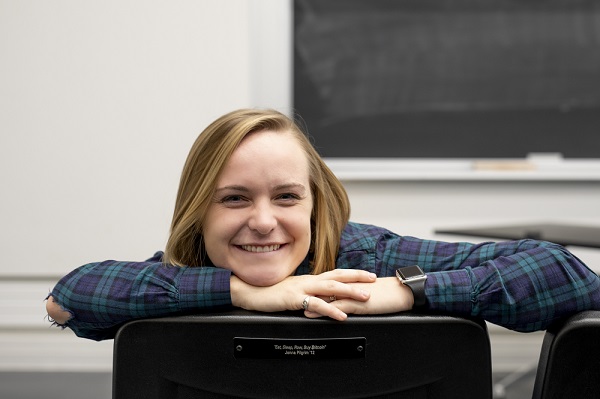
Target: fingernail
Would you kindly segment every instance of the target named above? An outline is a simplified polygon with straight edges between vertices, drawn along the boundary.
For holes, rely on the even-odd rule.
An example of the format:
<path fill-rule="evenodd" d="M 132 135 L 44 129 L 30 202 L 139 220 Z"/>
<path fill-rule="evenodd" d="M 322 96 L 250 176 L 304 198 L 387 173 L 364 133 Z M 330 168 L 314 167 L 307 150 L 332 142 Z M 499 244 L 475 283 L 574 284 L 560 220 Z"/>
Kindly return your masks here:
<path fill-rule="evenodd" d="M 377 277 L 378 276 L 374 273 L 370 273 L 369 277 L 373 279 L 376 279 Z"/>

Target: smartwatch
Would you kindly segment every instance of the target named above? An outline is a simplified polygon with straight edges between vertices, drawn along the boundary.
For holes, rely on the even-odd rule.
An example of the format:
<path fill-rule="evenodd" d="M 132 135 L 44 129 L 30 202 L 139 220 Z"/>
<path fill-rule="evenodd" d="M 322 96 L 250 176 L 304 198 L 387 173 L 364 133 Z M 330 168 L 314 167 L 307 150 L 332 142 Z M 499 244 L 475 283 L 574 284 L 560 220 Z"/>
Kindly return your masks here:
<path fill-rule="evenodd" d="M 424 287 L 427 276 L 417 264 L 412 266 L 404 267 L 396 269 L 396 274 L 401 283 L 402 283 L 410 288 L 413 294 L 414 300 L 414 308 L 418 308 L 423 307 L 426 303 L 425 291 Z"/>

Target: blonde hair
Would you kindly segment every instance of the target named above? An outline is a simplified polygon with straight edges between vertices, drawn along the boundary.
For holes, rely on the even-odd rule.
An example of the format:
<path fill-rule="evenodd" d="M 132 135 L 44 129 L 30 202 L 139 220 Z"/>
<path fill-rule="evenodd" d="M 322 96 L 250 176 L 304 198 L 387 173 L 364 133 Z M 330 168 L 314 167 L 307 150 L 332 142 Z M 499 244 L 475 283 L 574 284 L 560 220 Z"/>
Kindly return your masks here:
<path fill-rule="evenodd" d="M 305 134 L 295 122 L 278 111 L 270 110 L 240 109 L 222 116 L 207 127 L 198 137 L 192 147 L 183 168 L 171 226 L 171 232 L 165 249 L 164 262 L 180 266 L 199 266 L 206 263 L 206 253 L 203 245 L 202 230 L 208 208 L 212 200 L 220 173 L 242 140 L 250 133 L 265 130 L 289 133 L 297 140 L 305 152 L 308 160 L 311 191 L 313 198 L 313 208 L 311 218 L 311 243 L 309 251 L 312 255 L 311 269 L 313 274 L 317 274 L 334 269 L 342 231 L 348 222 L 350 211 L 350 204 L 345 190 L 341 183 L 320 157 Z"/>

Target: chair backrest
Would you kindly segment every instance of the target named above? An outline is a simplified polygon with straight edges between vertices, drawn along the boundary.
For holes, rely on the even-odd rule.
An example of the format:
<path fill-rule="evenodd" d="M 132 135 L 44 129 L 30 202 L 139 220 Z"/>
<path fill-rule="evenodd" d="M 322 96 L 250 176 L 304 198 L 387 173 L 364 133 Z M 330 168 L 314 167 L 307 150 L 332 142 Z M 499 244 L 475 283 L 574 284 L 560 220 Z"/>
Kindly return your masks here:
<path fill-rule="evenodd" d="M 571 317 L 563 323 L 553 326 L 546 332 L 542 346 L 534 388 L 533 399 L 572 398 L 583 399 L 600 397 L 600 311 L 585 311 Z"/>
<path fill-rule="evenodd" d="M 410 314 L 374 316 L 353 316 L 343 322 L 321 319 L 308 319 L 297 313 L 264 314 L 241 311 L 227 312 L 134 321 L 124 325 L 117 334 L 114 344 L 113 399 L 219 398 L 229 397 L 244 398 L 392 398 L 492 398 L 492 386 L 490 344 L 485 322 L 442 316 Z"/>

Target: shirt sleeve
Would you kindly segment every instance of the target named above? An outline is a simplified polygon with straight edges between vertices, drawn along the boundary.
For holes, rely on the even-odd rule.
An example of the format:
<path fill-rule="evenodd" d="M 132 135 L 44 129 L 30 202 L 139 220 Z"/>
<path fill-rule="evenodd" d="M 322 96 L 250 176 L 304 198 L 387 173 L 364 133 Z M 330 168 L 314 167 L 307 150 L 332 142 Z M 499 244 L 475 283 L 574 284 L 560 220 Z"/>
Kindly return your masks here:
<path fill-rule="evenodd" d="M 594 272 L 562 246 L 548 242 L 529 240 L 484 243 L 480 244 L 438 242 L 398 236 L 392 250 L 389 238 L 381 241 L 383 268 L 389 268 L 393 264 L 419 264 L 429 276 L 424 286 L 430 310 L 451 314 L 478 317 L 513 330 L 525 332 L 545 329 L 555 321 L 583 310 L 600 309 L 600 280 Z M 389 276 L 392 270 L 387 270 Z"/>
<path fill-rule="evenodd" d="M 197 311 L 231 307 L 230 285 L 230 271 L 214 267 L 178 267 L 165 264 L 153 258 L 145 262 L 129 262 L 109 261 L 87 264 L 76 269 L 61 279 L 51 292 L 54 300 L 65 310 L 71 313 L 72 317 L 64 326 L 73 330 L 78 336 L 95 340 L 112 339 L 122 324 L 128 321 L 141 318 L 183 314 Z"/>

